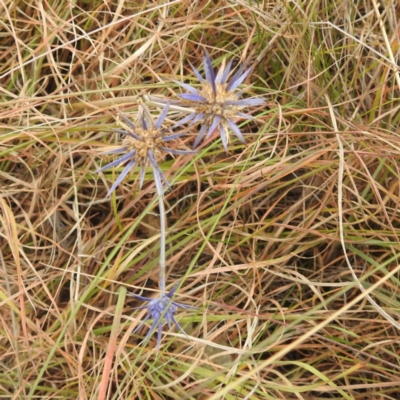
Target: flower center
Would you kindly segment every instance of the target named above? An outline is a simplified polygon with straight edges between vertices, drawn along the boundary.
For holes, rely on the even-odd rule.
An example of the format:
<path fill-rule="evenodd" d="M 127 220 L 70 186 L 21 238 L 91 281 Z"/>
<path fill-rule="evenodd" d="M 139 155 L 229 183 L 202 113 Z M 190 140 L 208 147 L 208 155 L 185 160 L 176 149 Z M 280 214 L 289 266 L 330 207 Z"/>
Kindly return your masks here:
<path fill-rule="evenodd" d="M 214 94 L 211 84 L 204 82 L 201 90 L 200 95 L 206 99 L 207 103 L 196 103 L 196 109 L 198 113 L 202 113 L 215 115 L 219 116 L 223 118 L 229 118 L 234 117 L 238 110 L 238 107 L 230 104 L 226 104 L 227 101 L 237 101 L 238 99 L 235 93 L 226 89 L 227 84 L 216 84 L 216 93 Z"/>
<path fill-rule="evenodd" d="M 138 165 L 143 166 L 147 166 L 149 162 L 148 159 L 148 154 L 150 150 L 153 152 L 154 157 L 157 162 L 164 158 L 163 154 L 159 147 L 163 146 L 164 142 L 159 134 L 159 131 L 152 128 L 146 130 L 141 128 L 136 128 L 134 133 L 142 138 L 142 140 L 138 140 L 131 136 L 127 135 L 123 140 L 123 145 L 126 146 L 127 150 L 131 151 L 135 150 L 136 152 L 134 157 Z"/>

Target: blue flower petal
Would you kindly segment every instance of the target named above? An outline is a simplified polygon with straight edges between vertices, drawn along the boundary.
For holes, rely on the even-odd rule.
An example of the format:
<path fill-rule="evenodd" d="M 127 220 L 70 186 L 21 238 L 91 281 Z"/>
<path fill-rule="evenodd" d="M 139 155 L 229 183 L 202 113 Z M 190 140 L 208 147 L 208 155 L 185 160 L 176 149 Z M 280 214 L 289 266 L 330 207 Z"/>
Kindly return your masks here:
<path fill-rule="evenodd" d="M 244 144 L 246 143 L 244 138 L 240 130 L 236 124 L 230 119 L 227 119 L 227 122 L 229 126 L 236 136 L 238 137 L 240 141 Z"/>
<path fill-rule="evenodd" d="M 174 82 L 188 91 L 193 94 L 199 95 L 197 94 L 199 94 L 198 90 L 189 85 L 179 81 L 173 80 L 173 82 Z"/>
<path fill-rule="evenodd" d="M 128 132 L 120 129 L 112 129 L 114 133 L 115 132 L 118 133 L 122 135 L 128 135 Z"/>
<path fill-rule="evenodd" d="M 199 95 L 191 94 L 179 94 L 178 96 L 186 100 L 198 102 L 207 102 L 207 100 L 203 97 Z"/>
<path fill-rule="evenodd" d="M 169 109 L 170 104 L 168 103 L 167 103 L 164 108 L 162 112 L 159 116 L 157 120 L 154 125 L 154 128 L 158 130 L 161 126 L 165 119 Z"/>
<path fill-rule="evenodd" d="M 112 186 L 108 192 L 106 196 L 107 197 L 118 187 L 121 182 L 130 171 L 134 164 L 135 164 L 135 160 L 131 160 L 126 166 L 122 172 Z"/>
<path fill-rule="evenodd" d="M 163 141 L 166 141 L 173 140 L 182 136 L 186 135 L 188 133 L 186 131 L 172 135 L 167 136 L 163 136 Z"/>
<path fill-rule="evenodd" d="M 161 324 L 159 320 L 159 316 L 157 315 L 152 315 L 152 313 L 150 313 L 149 318 L 154 318 L 153 321 L 153 322 L 148 332 L 145 337 L 144 336 L 143 342 L 146 342 L 151 336 L 154 332 L 157 326 L 158 326 L 157 345 L 157 351 L 159 348 L 159 346 L 161 342 L 161 338 L 160 335 L 162 326 L 160 326 Z"/>
<path fill-rule="evenodd" d="M 215 76 L 210 57 L 207 50 L 203 59 L 204 61 L 204 68 L 207 82 L 211 85 L 214 94 L 216 94 L 216 89 Z"/>
<path fill-rule="evenodd" d="M 132 296 L 140 300 L 145 301 L 150 301 L 154 299 L 150 298 L 139 295 L 133 294 L 129 294 Z M 143 309 L 148 307 L 146 306 L 142 306 L 140 307 L 136 307 L 132 309 L 138 310 Z"/>
<path fill-rule="evenodd" d="M 140 324 L 136 327 L 132 333 L 136 333 L 145 323 L 149 318 L 150 320 L 151 314 L 148 314 Z M 145 309 L 149 307 L 146 305 L 142 307 L 132 308 L 137 310 L 141 309 Z M 148 299 L 147 301 L 149 301 Z"/>
<path fill-rule="evenodd" d="M 205 114 L 203 113 L 192 113 L 177 123 L 172 127 L 172 129 L 189 122 L 189 126 L 193 125 L 199 121 L 200 120 L 204 118 Z M 165 137 L 164 140 L 167 140 Z"/>
<path fill-rule="evenodd" d="M 148 128 L 148 126 L 144 117 L 142 115 L 140 119 L 142 125 L 142 129 L 147 130 Z"/>
<path fill-rule="evenodd" d="M 176 327 L 188 338 L 188 336 L 184 330 L 177 321 L 175 317 L 173 316 L 175 315 L 171 315 L 171 318 Z"/>
<path fill-rule="evenodd" d="M 238 111 L 236 115 L 244 119 L 253 120 L 254 120 L 254 117 L 248 114 L 243 113 L 239 112 Z"/>
<path fill-rule="evenodd" d="M 218 125 L 220 121 L 220 117 L 219 116 L 215 116 L 213 122 L 210 127 L 207 135 L 206 138 L 210 137 L 213 132 L 214 132 Z"/>
<path fill-rule="evenodd" d="M 140 136 L 133 132 L 129 132 L 118 129 L 113 129 L 114 132 L 124 135 L 128 135 L 136 139 L 137 140 L 142 140 L 142 138 Z"/>
<path fill-rule="evenodd" d="M 106 169 L 111 168 L 127 161 L 134 155 L 136 151 L 134 150 L 126 154 L 122 157 L 102 167 L 95 171 L 97 173 L 98 173 Z"/>
<path fill-rule="evenodd" d="M 223 74 L 221 79 L 221 83 L 224 84 L 226 81 L 230 72 L 231 67 L 232 63 L 232 58 L 228 63 Z"/>
<path fill-rule="evenodd" d="M 217 83 L 221 83 L 222 77 L 225 69 L 223 65 L 219 68 L 217 75 L 215 77 L 215 82 Z"/>
<path fill-rule="evenodd" d="M 135 128 L 134 124 L 123 114 L 121 112 L 121 115 L 124 120 L 130 127 L 131 128 L 134 130 Z"/>
<path fill-rule="evenodd" d="M 227 135 L 224 125 L 223 127 L 222 123 L 220 126 L 219 124 L 219 129 L 220 135 L 223 145 L 223 146 L 227 153 L 228 150 Z"/>
<path fill-rule="evenodd" d="M 197 114 L 197 115 L 192 122 L 191 125 L 196 123 L 200 120 L 204 118 L 205 114 L 204 113 L 201 113 Z"/>
<path fill-rule="evenodd" d="M 177 127 L 187 123 L 197 115 L 196 113 L 192 113 L 190 114 L 181 120 L 179 121 L 171 127 L 171 129 L 175 129 Z"/>
<path fill-rule="evenodd" d="M 142 106 L 139 108 L 140 110 L 139 118 L 142 124 L 142 129 L 147 130 L 152 126 L 152 123 L 151 116 L 147 107 Z"/>
<path fill-rule="evenodd" d="M 234 76 L 229 84 L 228 84 L 226 89 L 229 90 L 233 90 L 237 88 L 243 81 L 251 71 L 252 69 L 251 67 L 243 73 L 242 74 L 244 67 L 243 65 L 239 70 Z"/>
<path fill-rule="evenodd" d="M 179 287 L 179 283 L 177 283 L 167 294 L 166 296 L 171 299 L 174 294 L 178 288 Z"/>
<path fill-rule="evenodd" d="M 232 60 L 231 59 L 225 67 L 222 65 L 219 70 L 215 79 L 216 83 L 219 83 L 224 84 L 229 74 L 232 63 Z"/>
<path fill-rule="evenodd" d="M 139 184 L 139 189 L 141 189 L 144 181 L 145 169 L 146 168 L 142 166 L 140 173 Z"/>
<path fill-rule="evenodd" d="M 203 79 L 201 75 L 197 69 L 189 62 L 190 65 L 193 70 L 193 71 L 200 82 L 203 82 Z"/>
<path fill-rule="evenodd" d="M 200 130 L 197 136 L 193 145 L 194 149 L 199 144 L 205 133 L 207 129 L 207 125 L 203 125 Z"/>

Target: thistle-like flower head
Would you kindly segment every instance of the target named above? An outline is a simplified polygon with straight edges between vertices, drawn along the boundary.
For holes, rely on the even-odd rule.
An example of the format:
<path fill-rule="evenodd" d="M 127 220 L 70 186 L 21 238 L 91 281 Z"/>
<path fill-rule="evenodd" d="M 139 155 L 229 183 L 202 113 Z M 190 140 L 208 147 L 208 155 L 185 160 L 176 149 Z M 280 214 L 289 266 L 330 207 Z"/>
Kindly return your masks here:
<path fill-rule="evenodd" d="M 157 329 L 157 352 L 160 346 L 162 331 L 163 319 L 164 317 L 170 329 L 173 323 L 182 333 L 186 335 L 184 331 L 175 318 L 175 314 L 178 308 L 188 309 L 193 307 L 172 301 L 172 297 L 178 286 L 177 284 L 172 290 L 158 298 L 149 298 L 137 295 L 132 295 L 141 300 L 149 302 L 144 306 L 136 308 L 134 309 L 148 309 L 148 313 L 144 320 L 140 324 L 133 333 L 140 329 L 148 319 L 153 319 L 153 322 L 148 332 L 143 341 L 146 341 Z"/>
<path fill-rule="evenodd" d="M 165 147 L 165 142 L 175 139 L 184 134 L 184 133 L 166 136 L 163 134 L 162 125 L 168 112 L 169 104 L 166 105 L 155 123 L 153 123 L 150 113 L 147 107 L 143 103 L 140 107 L 139 120 L 139 126 L 135 126 L 125 115 L 121 115 L 126 124 L 127 130 L 114 129 L 114 131 L 124 136 L 121 147 L 105 152 L 108 154 L 125 153 L 122 157 L 98 169 L 96 172 L 100 172 L 106 169 L 122 164 L 127 163 L 125 167 L 108 192 L 107 197 L 111 194 L 135 165 L 141 167 L 140 178 L 140 189 L 142 186 L 146 167 L 151 166 L 152 168 L 158 194 L 162 196 L 164 191 L 162 181 L 170 189 L 169 183 L 157 163 L 164 158 L 164 153 L 168 153 L 176 155 L 183 154 L 192 154 L 192 151 L 178 150 Z"/>
<path fill-rule="evenodd" d="M 251 72 L 252 68 L 245 69 L 245 64 L 237 70 L 228 83 L 228 79 L 231 71 L 232 59 L 226 66 L 224 61 L 217 74 L 215 75 L 209 54 L 207 52 L 203 59 L 204 63 L 205 79 L 200 75 L 198 70 L 192 66 L 194 72 L 201 84 L 200 89 L 196 89 L 185 83 L 174 81 L 190 93 L 179 94 L 184 101 L 180 104 L 190 107 L 194 111 L 177 124 L 204 122 L 194 143 L 195 148 L 207 132 L 207 138 L 218 128 L 220 135 L 225 150 L 227 150 L 229 139 L 229 129 L 240 139 L 242 143 L 245 143 L 243 136 L 234 120 L 238 118 L 252 119 L 251 115 L 243 114 L 240 110 L 246 107 L 262 105 L 266 100 L 258 98 L 241 99 L 242 91 L 234 91 Z"/>

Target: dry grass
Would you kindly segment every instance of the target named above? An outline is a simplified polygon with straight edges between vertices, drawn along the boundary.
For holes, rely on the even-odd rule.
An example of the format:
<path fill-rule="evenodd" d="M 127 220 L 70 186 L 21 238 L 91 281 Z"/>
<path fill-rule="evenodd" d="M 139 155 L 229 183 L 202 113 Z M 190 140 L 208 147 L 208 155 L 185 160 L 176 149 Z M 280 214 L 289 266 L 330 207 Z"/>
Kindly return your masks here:
<path fill-rule="evenodd" d="M 360 1 L 200 1 L 142 2 L 64 1 L 44 2 L 4 0 L 1 6 L 0 262 L 0 399 L 336 399 L 399 399 L 400 219 L 399 183 L 400 133 L 399 19 L 400 9 L 392 2 Z M 104 148 L 116 142 L 119 110 L 135 118 L 140 98 L 147 95 L 175 96 L 179 90 L 170 78 L 192 80 L 189 62 L 199 67 L 204 48 L 211 53 L 217 67 L 225 56 L 252 63 L 256 67 L 244 87 L 249 94 L 266 96 L 268 104 L 254 111 L 257 120 L 242 123 L 248 146 L 234 140 L 227 155 L 217 135 L 203 144 L 197 156 L 166 159 L 161 166 L 174 188 L 165 198 L 168 217 L 167 264 L 169 288 L 181 281 L 176 300 L 199 308 L 178 312 L 179 321 L 191 338 L 165 329 L 160 353 L 155 352 L 155 338 L 140 346 L 146 328 L 131 334 L 146 311 L 131 311 L 140 304 L 126 292 L 148 295 L 157 293 L 159 237 L 155 190 L 150 171 L 140 192 L 136 173 L 130 174 L 110 200 L 104 198 L 118 171 L 93 172 L 111 158 L 99 155 Z M 196 134 L 195 129 L 179 146 L 190 146 Z M 181 115 L 170 113 L 171 120 Z"/>

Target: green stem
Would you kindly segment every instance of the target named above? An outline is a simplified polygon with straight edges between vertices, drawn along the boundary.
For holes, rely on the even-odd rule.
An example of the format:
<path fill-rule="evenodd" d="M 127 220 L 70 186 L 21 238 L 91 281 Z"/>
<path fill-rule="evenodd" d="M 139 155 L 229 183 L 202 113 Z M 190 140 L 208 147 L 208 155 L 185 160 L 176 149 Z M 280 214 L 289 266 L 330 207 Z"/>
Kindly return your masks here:
<path fill-rule="evenodd" d="M 158 197 L 159 208 L 160 220 L 160 243 L 159 274 L 159 278 L 160 296 L 165 295 L 166 279 L 166 221 L 165 208 L 163 198 L 164 191 L 159 176 L 158 172 L 154 168 L 154 173 L 156 189 Z"/>

